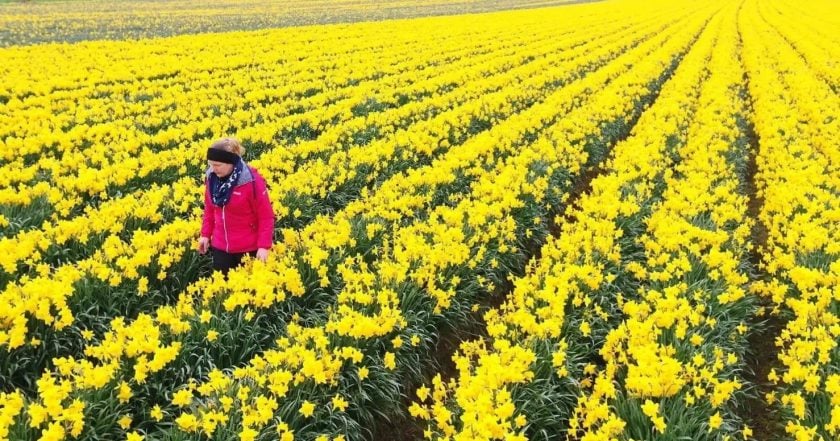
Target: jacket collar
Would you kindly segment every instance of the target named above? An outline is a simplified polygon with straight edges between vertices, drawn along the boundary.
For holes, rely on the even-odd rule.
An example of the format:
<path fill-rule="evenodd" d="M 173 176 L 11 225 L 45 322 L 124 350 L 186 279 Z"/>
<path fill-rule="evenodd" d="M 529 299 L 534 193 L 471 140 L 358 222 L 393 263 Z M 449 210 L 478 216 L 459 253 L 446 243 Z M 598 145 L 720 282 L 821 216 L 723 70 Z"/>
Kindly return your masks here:
<path fill-rule="evenodd" d="M 250 166 L 243 161 L 243 168 L 236 183 L 233 187 L 237 187 L 242 185 L 247 184 L 255 180 L 254 174 Z M 208 167 L 205 173 L 205 177 L 209 179 L 209 178 L 212 173 L 212 167 Z"/>

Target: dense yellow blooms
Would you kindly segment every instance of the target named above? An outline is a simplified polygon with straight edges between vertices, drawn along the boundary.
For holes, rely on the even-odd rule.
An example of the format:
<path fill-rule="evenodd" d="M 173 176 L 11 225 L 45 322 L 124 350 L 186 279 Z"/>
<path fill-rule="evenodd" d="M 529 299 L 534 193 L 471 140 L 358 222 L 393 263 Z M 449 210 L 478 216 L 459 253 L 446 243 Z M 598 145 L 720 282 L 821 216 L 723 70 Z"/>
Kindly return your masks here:
<path fill-rule="evenodd" d="M 840 405 L 838 287 L 840 283 L 840 132 L 835 4 L 821 0 L 808 13 L 786 0 L 615 2 L 479 15 L 187 36 L 151 40 L 17 46 L 0 49 L 0 156 L 9 173 L 0 185 L 0 277 L 0 347 L 4 362 L 49 349 L 55 337 L 74 339 L 82 351 L 54 357 L 45 372 L 24 372 L 31 389 L 0 393 L 0 441 L 25 432 L 31 439 L 73 439 L 84 435 L 90 410 L 113 405 L 112 431 L 127 439 L 231 436 L 247 441 L 267 436 L 342 441 L 346 435 L 316 429 L 326 419 L 353 419 L 371 389 L 403 380 L 436 341 L 425 333 L 443 316 L 483 310 L 471 296 L 494 291 L 502 273 L 514 286 L 502 305 L 484 314 L 487 338 L 464 342 L 454 357 L 455 378 L 438 375 L 412 393 L 408 413 L 427 423 L 426 438 L 444 440 L 523 440 L 546 419 L 522 391 L 550 384 L 564 390 L 562 415 L 550 415 L 575 440 L 629 439 L 631 433 L 723 439 L 751 437 L 732 405 L 750 386 L 742 376 L 751 303 L 757 293 L 773 301 L 773 312 L 792 316 L 778 340 L 780 368 L 771 372 L 773 404 L 782 407 L 787 435 L 798 440 L 840 437 Z M 201 216 L 203 152 L 210 140 L 232 133 L 249 145 L 247 160 L 264 174 L 281 227 L 267 263 L 250 261 L 224 278 L 216 274 L 183 283 L 174 269 L 190 259 Z M 213 366 L 180 384 L 149 384 L 171 369 L 231 343 L 226 324 L 276 321 L 278 335 L 230 365 Z M 85 329 L 77 322 L 98 300 L 82 298 L 80 291 L 93 282 L 139 299 L 176 281 L 184 289 L 129 316 L 108 317 L 109 325 Z M 86 25 L 58 3 L 32 6 L 32 16 L 19 13 L 23 5 L 0 5 L 0 22 L 29 28 L 31 41 L 51 38 L 42 33 L 51 23 L 72 34 Z M 169 4 L 136 2 L 150 11 L 128 10 L 113 24 L 79 37 L 109 36 L 157 11 L 197 6 L 192 0 Z M 756 189 L 762 205 L 757 220 L 748 212 L 746 118 L 758 134 Z M 363 0 L 310 2 L 308 11 L 329 22 L 370 8 Z M 243 28 L 277 24 L 259 7 L 286 14 L 303 6 L 239 2 Z M 197 8 L 154 24 L 161 33 L 179 33 L 175 24 L 192 23 L 209 30 L 219 10 Z M 755 221 L 768 231 L 759 269 L 767 276 L 753 282 L 748 261 Z M 545 237 L 545 215 L 560 209 L 556 230 L 528 265 L 512 262 L 529 252 L 526 239 Z M 495 7 L 495 3 L 438 1 L 425 5 L 430 10 Z M 86 22 L 98 26 L 117 13 L 102 3 Z M 0 46 L 23 36 L 0 29 Z M 570 191 L 595 176 L 571 205 Z M 150 389 L 162 395 L 140 413 Z M 696 428 L 678 419 L 682 410 L 700 423 Z M 554 1 L 520 0 L 523 5 L 542 6 Z M 397 14 L 409 4 L 390 0 Z M 65 247 L 79 258 L 61 258 Z"/>
<path fill-rule="evenodd" d="M 776 343 L 780 350 L 781 374 L 774 372 L 771 380 L 779 389 L 775 396 L 788 415 L 785 430 L 794 439 L 836 439 L 840 434 L 837 424 L 840 406 L 834 396 L 837 369 L 840 364 L 837 354 L 840 325 L 838 310 L 840 279 L 840 156 L 840 127 L 837 117 L 840 101 L 837 94 L 836 45 L 829 42 L 837 37 L 824 22 L 838 15 L 837 4 L 819 2 L 804 16 L 797 15 L 795 4 L 751 2 L 742 15 L 744 20 L 745 62 L 750 80 L 749 91 L 755 102 L 754 124 L 759 140 L 757 187 L 764 201 L 758 218 L 767 231 L 767 243 L 762 255 L 762 266 L 771 277 L 754 285 L 754 290 L 772 300 L 775 312 L 783 311 L 791 315 Z"/>
<path fill-rule="evenodd" d="M 24 405 L 24 399 L 22 394 L 18 392 L 11 393 L 0 393 L 0 439 L 8 439 L 10 426 L 14 424 L 16 417 L 22 412 Z"/>
<path fill-rule="evenodd" d="M 693 295 L 681 280 L 692 267 L 688 255 L 708 265 L 710 278 L 726 282 L 731 288 L 723 290 L 716 300 L 723 304 L 735 302 L 745 295 L 742 287 L 748 280 L 739 268 L 749 237 L 750 225 L 746 218 L 746 197 L 737 195 L 738 177 L 722 158 L 737 141 L 738 131 L 733 117 L 745 109 L 737 106 L 741 74 L 736 55 L 735 8 L 729 7 L 724 18 L 716 17 L 682 62 L 673 79 L 665 85 L 655 105 L 644 114 L 634 130 L 634 136 L 616 146 L 608 173 L 592 182 L 593 192 L 580 200 L 581 209 L 573 213 L 574 222 L 561 225 L 561 235 L 541 249 L 541 260 L 524 278 L 517 280 L 510 300 L 499 310 L 486 314 L 488 334 L 494 339 L 494 350 L 463 362 L 454 390 L 457 396 L 476 380 L 479 367 L 488 364 L 514 344 L 523 350 L 544 339 L 559 341 L 551 362 L 560 378 L 569 376 L 563 330 L 568 305 L 574 305 L 599 321 L 604 315 L 590 300 L 596 289 L 613 281 L 605 269 L 617 263 L 614 243 L 623 236 L 616 222 L 646 208 L 658 175 L 667 186 L 660 205 L 654 206 L 646 222 L 649 234 L 636 239 L 647 248 L 647 262 L 627 264 L 627 271 L 662 288 L 645 291 L 640 300 L 622 302 L 627 321 L 608 333 L 601 354 L 608 363 L 602 371 L 586 370 L 594 379 L 579 379 L 584 389 L 570 422 L 570 431 L 582 439 L 613 439 L 627 427 L 615 410 L 617 373 L 622 372 L 620 385 L 627 395 L 646 399 L 642 409 L 656 430 L 664 433 L 670 427 L 655 400 L 683 393 L 688 385 L 695 395 L 685 394 L 687 405 L 698 404 L 699 397 L 717 407 L 724 405 L 742 385 L 740 379 L 727 379 L 722 369 L 739 358 L 715 349 L 710 360 L 700 355 L 682 360 L 675 347 L 658 341 L 665 331 L 700 346 L 704 339 L 692 331 L 714 326 L 712 318 L 706 319 L 701 305 L 714 300 Z M 494 418 L 486 409 L 477 413 L 482 419 L 467 418 L 477 405 L 458 400 L 450 403 L 460 415 L 458 436 L 469 437 Z M 670 136 L 686 144 L 678 151 L 683 160 L 672 172 L 665 149 Z M 694 216 L 709 210 L 714 229 L 693 223 Z M 501 439 L 516 432 L 510 429 L 493 434 L 485 433 L 479 439 Z M 583 321 L 579 332 L 586 337 L 592 332 L 590 323 Z M 448 440 L 447 425 L 437 425 L 436 429 Z M 416 415 L 429 420 L 422 407 L 414 407 Z M 717 428 L 721 414 L 708 415 Z M 529 383 L 527 375 L 509 383 Z M 734 221 L 739 227 L 732 230 L 726 228 Z"/>

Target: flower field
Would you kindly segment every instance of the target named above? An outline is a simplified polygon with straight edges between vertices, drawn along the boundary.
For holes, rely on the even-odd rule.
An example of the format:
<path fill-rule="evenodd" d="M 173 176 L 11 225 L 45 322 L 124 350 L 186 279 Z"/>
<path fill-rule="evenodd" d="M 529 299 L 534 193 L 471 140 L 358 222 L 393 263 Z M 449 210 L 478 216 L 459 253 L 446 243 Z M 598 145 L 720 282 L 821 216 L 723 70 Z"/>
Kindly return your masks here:
<path fill-rule="evenodd" d="M 840 6 L 831 0 L 604 1 L 587 3 L 556 1 L 390 1 L 182 2 L 71 2 L 0 5 L 0 155 L 6 179 L 0 180 L 0 440 L 625 440 L 840 440 Z M 244 158 L 264 175 L 277 220 L 268 262 L 248 261 L 224 278 L 195 250 L 202 218 L 206 148 L 222 136 L 236 136 L 247 150 Z"/>

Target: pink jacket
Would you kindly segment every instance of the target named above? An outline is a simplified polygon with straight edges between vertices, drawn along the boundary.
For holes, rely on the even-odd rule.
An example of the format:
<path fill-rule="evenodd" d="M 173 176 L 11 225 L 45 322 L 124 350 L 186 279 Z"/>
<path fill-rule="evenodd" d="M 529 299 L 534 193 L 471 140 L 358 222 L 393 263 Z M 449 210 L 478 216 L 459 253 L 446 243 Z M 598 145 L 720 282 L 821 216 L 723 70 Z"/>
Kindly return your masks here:
<path fill-rule="evenodd" d="M 265 181 L 254 168 L 247 166 L 242 172 L 229 201 L 225 206 L 219 207 L 212 203 L 209 186 L 209 179 L 205 179 L 204 213 L 201 236 L 211 238 L 211 247 L 230 253 L 241 253 L 254 251 L 260 248 L 268 249 L 272 246 L 275 218 L 268 195 Z"/>

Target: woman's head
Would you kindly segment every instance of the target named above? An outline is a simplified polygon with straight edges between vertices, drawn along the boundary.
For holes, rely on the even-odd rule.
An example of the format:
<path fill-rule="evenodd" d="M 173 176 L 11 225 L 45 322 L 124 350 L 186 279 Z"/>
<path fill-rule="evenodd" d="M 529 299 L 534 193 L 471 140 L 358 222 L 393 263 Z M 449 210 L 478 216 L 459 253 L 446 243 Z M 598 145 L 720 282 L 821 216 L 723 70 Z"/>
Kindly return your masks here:
<path fill-rule="evenodd" d="M 229 175 L 233 170 L 234 165 L 244 153 L 245 149 L 241 145 L 235 138 L 228 137 L 217 140 L 211 144 L 207 154 L 208 164 L 214 173 L 219 177 L 224 177 Z"/>

